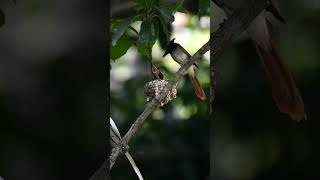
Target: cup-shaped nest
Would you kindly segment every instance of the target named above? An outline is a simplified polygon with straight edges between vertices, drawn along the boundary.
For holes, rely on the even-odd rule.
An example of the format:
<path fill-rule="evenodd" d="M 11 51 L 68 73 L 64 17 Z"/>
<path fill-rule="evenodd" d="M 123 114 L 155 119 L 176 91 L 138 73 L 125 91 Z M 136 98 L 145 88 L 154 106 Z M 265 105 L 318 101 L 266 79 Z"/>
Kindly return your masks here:
<path fill-rule="evenodd" d="M 170 81 L 166 80 L 165 80 L 158 79 L 151 81 L 147 83 L 144 87 L 144 92 L 147 97 L 147 101 L 151 101 L 155 98 L 159 96 L 163 89 L 169 82 Z M 175 84 L 169 92 L 166 97 L 161 100 L 160 102 L 160 106 L 162 106 L 166 104 L 170 101 L 176 98 L 177 91 L 176 87 L 177 85 Z"/>

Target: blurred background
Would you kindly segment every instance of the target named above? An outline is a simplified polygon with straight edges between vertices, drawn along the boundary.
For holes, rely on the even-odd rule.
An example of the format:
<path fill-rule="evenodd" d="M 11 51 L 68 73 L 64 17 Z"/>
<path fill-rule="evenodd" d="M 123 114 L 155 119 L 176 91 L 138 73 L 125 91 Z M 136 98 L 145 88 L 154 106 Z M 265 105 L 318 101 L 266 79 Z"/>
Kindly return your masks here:
<path fill-rule="evenodd" d="M 250 40 L 243 34 L 227 49 L 217 65 L 217 86 L 213 122 L 208 121 L 208 101 L 202 102 L 197 99 L 187 76 L 180 80 L 178 86 L 178 97 L 163 108 L 160 108 L 151 115 L 130 145 L 130 151 L 146 179 L 207 179 L 210 169 L 217 180 L 304 179 L 318 179 L 317 166 L 319 143 L 317 138 L 319 123 L 318 104 L 320 85 L 320 34 L 320 4 L 318 0 L 293 0 L 288 3 L 282 0 L 279 4 L 287 24 L 276 23 L 274 27 L 274 35 L 278 50 L 289 68 L 304 99 L 308 120 L 300 123 L 293 122 L 287 115 L 279 113 L 273 100 L 257 55 Z M 105 122 L 106 116 L 106 97 L 108 86 L 106 69 L 105 42 L 106 17 L 104 13 L 106 5 L 97 1 L 50 1 L 31 0 L 19 1 L 15 5 L 10 1 L 0 1 L 0 8 L 5 16 L 5 23 L 0 29 L 0 174 L 4 179 L 87 179 L 104 160 L 106 152 Z M 145 107 L 146 99 L 143 93 L 143 85 L 151 79 L 149 68 L 150 61 L 139 56 L 136 50 L 133 46 L 120 60 L 112 61 L 110 92 L 111 100 L 110 113 L 123 136 Z M 190 14 L 177 13 L 172 28 L 172 36 L 192 54 L 209 39 L 208 15 L 200 19 Z M 157 42 L 153 50 L 153 62 L 165 74 L 165 78 L 169 80 L 179 67 L 170 57 L 161 58 L 163 51 Z M 113 179 L 132 179 L 137 178 L 126 158 L 120 155 L 111 173 Z M 206 54 L 199 62 L 198 78 L 209 96 L 209 54 Z M 221 20 L 221 11 L 212 5 L 214 15 L 211 19 L 211 29 L 216 29 Z M 211 154 L 213 165 L 209 170 L 209 133 L 212 134 Z M 213 126 L 209 130 L 209 122 Z M 138 23 L 132 26 L 140 27 Z"/>
<path fill-rule="evenodd" d="M 208 100 L 202 101 L 196 97 L 188 76 L 184 76 L 178 83 L 178 89 L 177 98 L 172 101 L 163 107 L 159 108 L 149 116 L 139 131 L 138 135 L 134 137 L 130 143 L 130 151 L 145 179 L 184 179 L 189 180 L 209 178 L 209 133 Z M 111 101 L 110 114 L 117 125 L 121 134 L 124 135 L 136 119 L 143 111 L 147 103 L 144 93 L 144 85 L 148 82 L 152 80 L 150 69 L 150 59 L 143 58 L 138 52 L 136 47 L 132 46 L 125 55 L 115 61 L 111 61 L 110 81 L 110 93 Z M 170 39 L 176 38 L 175 42 L 180 44 L 192 55 L 208 41 L 210 37 L 210 20 L 209 16 L 204 16 L 200 18 L 192 13 L 182 13 L 176 12 L 174 15 L 175 20 L 171 25 L 172 30 Z M 164 74 L 164 79 L 170 79 L 180 67 L 169 55 L 163 58 L 164 51 L 157 40 L 152 50 L 152 61 Z M 133 179 L 137 178 L 129 162 L 124 156 L 120 156 L 117 160 L 111 172 L 111 179 L 118 180 Z M 209 95 L 209 58 L 210 52 L 207 52 L 203 57 L 197 61 L 199 68 L 197 72 L 198 78 L 202 85 L 208 99 Z M 131 26 L 139 31 L 141 21 L 133 24 Z"/>
<path fill-rule="evenodd" d="M 211 151 L 213 167 L 211 167 L 215 180 L 259 180 L 282 179 L 320 179 L 318 171 L 319 147 L 319 123 L 320 117 L 319 113 L 320 71 L 320 2 L 316 0 L 293 0 L 289 2 L 285 1 L 279 1 L 281 12 L 287 22 L 283 24 L 276 22 L 274 26 L 274 36 L 277 48 L 283 60 L 292 74 L 303 98 L 308 119 L 299 123 L 293 121 L 286 115 L 279 112 L 274 102 L 261 65 L 253 45 L 244 33 L 227 49 L 216 67 L 217 73 L 216 98 L 214 104 L 214 112 L 211 127 L 212 143 Z M 212 4 L 211 26 L 214 31 L 221 21 L 221 10 Z"/>
<path fill-rule="evenodd" d="M 107 151 L 106 122 L 106 98 L 108 86 L 106 79 L 107 72 L 106 37 L 106 5 L 104 1 L 89 1 L 69 0 L 47 1 L 37 0 L 21 1 L 17 0 L 16 4 L 11 1 L 0 1 L 0 8 L 5 16 L 5 23 L 0 29 L 0 176 L 7 180 L 32 179 L 37 180 L 72 179 L 88 179 L 104 160 Z"/>

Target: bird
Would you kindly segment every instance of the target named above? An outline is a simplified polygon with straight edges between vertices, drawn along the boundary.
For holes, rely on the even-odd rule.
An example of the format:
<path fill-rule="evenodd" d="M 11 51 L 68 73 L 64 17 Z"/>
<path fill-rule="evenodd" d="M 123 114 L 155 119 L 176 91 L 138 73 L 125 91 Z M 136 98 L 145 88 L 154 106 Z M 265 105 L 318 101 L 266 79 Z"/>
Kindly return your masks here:
<path fill-rule="evenodd" d="M 168 54 L 170 54 L 174 61 L 176 61 L 181 66 L 189 61 L 189 60 L 191 56 L 180 44 L 174 42 L 175 38 L 173 38 L 166 47 L 165 52 L 163 56 L 164 57 Z M 196 95 L 200 100 L 204 101 L 206 98 L 205 92 L 204 91 L 196 75 L 196 73 L 195 71 L 198 67 L 196 63 L 195 63 L 188 69 L 187 74 L 188 74 L 191 81 Z"/>
<path fill-rule="evenodd" d="M 304 107 L 304 102 L 296 85 L 291 74 L 285 65 L 279 53 L 276 48 L 275 43 L 271 35 L 271 29 L 272 27 L 270 22 L 268 19 L 268 13 L 270 13 L 281 22 L 285 22 L 284 18 L 282 17 L 278 8 L 276 5 L 277 2 L 273 0 L 269 0 L 267 3 L 267 7 L 262 13 L 257 16 L 249 26 L 247 30 L 247 34 L 249 35 L 252 40 L 255 47 L 257 53 L 262 63 L 268 81 L 270 85 L 273 98 L 280 112 L 284 113 L 289 115 L 291 119 L 298 121 L 306 118 Z M 242 0 L 213 0 L 219 7 L 223 9 L 227 16 L 230 17 L 234 11 L 242 5 L 242 3 L 248 3 L 248 1 Z"/>

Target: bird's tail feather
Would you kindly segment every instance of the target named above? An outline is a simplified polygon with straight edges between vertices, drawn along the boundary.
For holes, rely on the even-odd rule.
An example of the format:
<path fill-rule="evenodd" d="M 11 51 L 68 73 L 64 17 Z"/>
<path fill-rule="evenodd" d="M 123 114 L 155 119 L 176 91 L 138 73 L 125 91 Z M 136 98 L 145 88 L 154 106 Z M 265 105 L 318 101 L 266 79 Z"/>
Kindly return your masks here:
<path fill-rule="evenodd" d="M 303 119 L 305 115 L 304 112 L 304 103 L 302 98 L 299 92 L 291 75 L 283 63 L 275 48 L 274 43 L 270 40 L 270 48 L 264 48 L 257 43 L 255 43 L 256 49 L 261 59 L 269 82 L 271 87 L 272 94 L 277 106 L 280 111 L 287 114 L 294 120 L 299 121 Z"/>
<path fill-rule="evenodd" d="M 199 81 L 194 73 L 192 74 L 189 73 L 189 76 L 191 80 L 196 95 L 199 99 L 204 100 L 206 99 L 206 96 L 202 87 Z"/>

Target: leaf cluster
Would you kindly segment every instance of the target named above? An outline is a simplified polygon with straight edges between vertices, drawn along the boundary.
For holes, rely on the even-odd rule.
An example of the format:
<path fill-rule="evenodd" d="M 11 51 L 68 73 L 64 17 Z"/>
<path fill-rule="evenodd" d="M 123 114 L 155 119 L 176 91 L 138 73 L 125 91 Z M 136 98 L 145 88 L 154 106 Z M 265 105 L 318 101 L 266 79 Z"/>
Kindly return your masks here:
<path fill-rule="evenodd" d="M 110 58 L 114 60 L 118 59 L 126 53 L 128 49 L 132 46 L 136 46 L 140 54 L 146 58 L 151 59 L 151 51 L 153 46 L 157 40 L 159 40 L 160 46 L 164 49 L 169 42 L 171 33 L 170 25 L 174 20 L 174 13 L 177 11 L 184 12 L 188 12 L 182 7 L 184 0 L 178 0 L 177 3 L 173 4 L 161 1 L 162 0 L 135 0 L 135 9 L 137 13 L 135 16 L 120 20 L 111 20 L 111 26 L 110 33 L 111 31 L 110 50 Z M 136 29 L 132 27 L 132 23 L 137 21 L 141 21 L 139 32 Z M 134 36 L 130 35 L 129 31 L 134 32 Z"/>
<path fill-rule="evenodd" d="M 151 50 L 156 41 L 159 40 L 160 46 L 164 49 L 168 43 L 170 39 L 171 32 L 171 28 L 170 24 L 174 21 L 174 13 L 177 11 L 187 13 L 187 10 L 183 9 L 184 0 L 178 0 L 174 3 L 165 2 L 162 0 L 134 0 L 135 4 L 135 10 L 137 11 L 137 15 L 124 19 L 111 20 L 110 33 L 111 31 L 110 50 L 110 58 L 114 60 L 118 59 L 125 54 L 130 47 L 136 46 L 138 50 L 141 55 L 151 59 Z M 205 0 L 199 0 L 199 8 L 198 13 L 199 17 L 206 15 L 209 5 L 209 1 Z M 139 32 L 130 25 L 135 22 L 138 21 L 142 21 Z M 5 15 L 0 8 L 0 27 L 4 25 L 5 21 Z M 127 31 L 132 31 L 137 35 L 133 38 Z M 12 1 L 16 4 L 15 0 Z"/>

